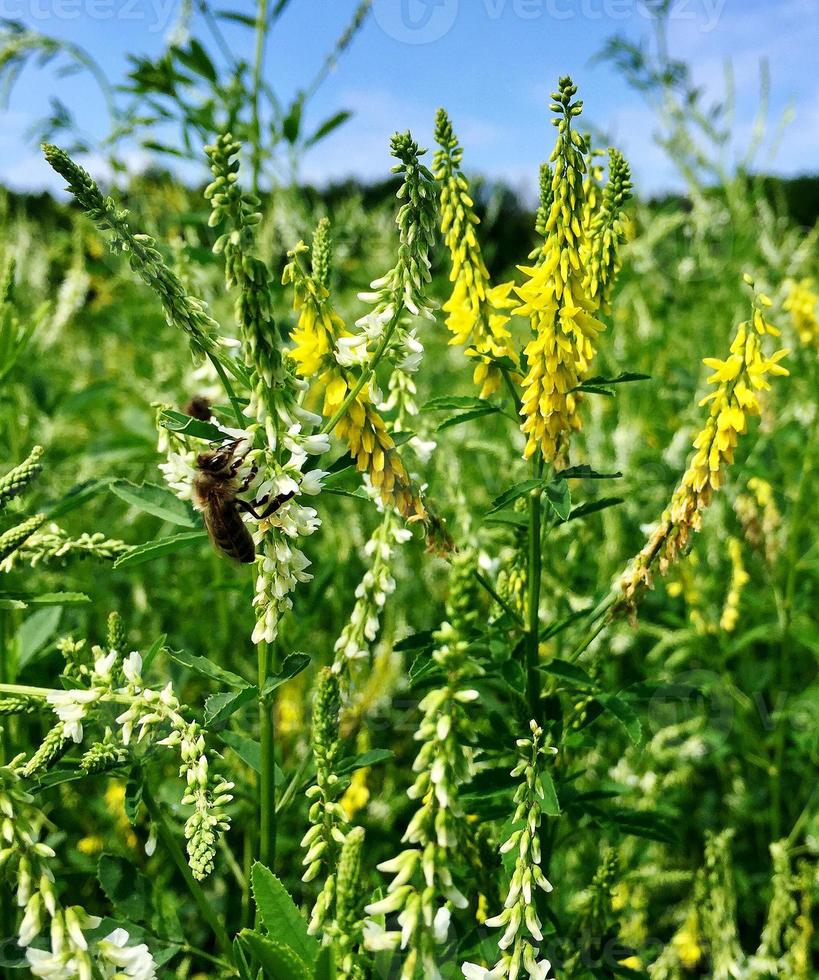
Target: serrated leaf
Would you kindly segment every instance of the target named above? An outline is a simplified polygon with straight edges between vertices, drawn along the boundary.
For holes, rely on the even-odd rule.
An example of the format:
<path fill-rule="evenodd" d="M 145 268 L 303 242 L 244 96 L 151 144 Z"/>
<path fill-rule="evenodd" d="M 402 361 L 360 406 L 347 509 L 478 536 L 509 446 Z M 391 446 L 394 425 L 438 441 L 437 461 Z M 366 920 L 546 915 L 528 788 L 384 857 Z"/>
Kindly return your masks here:
<path fill-rule="evenodd" d="M 279 687 L 306 669 L 310 662 L 310 656 L 304 653 L 291 653 L 286 656 L 279 671 L 268 677 L 262 691 L 262 697 L 266 698 Z"/>
<path fill-rule="evenodd" d="M 306 963 L 289 947 L 276 938 L 262 936 L 249 930 L 242 930 L 239 935 L 239 939 L 248 952 L 261 965 L 264 976 L 270 980 L 310 980 L 311 974 Z"/>
<path fill-rule="evenodd" d="M 604 709 L 612 713 L 623 726 L 630 740 L 636 745 L 640 743 L 642 732 L 642 725 L 639 718 L 631 705 L 617 695 L 605 693 L 596 695 L 597 702 L 601 704 Z"/>
<path fill-rule="evenodd" d="M 336 971 L 334 953 L 332 946 L 324 946 L 320 951 L 315 964 L 313 974 L 313 980 L 335 980 L 336 976 Z"/>
<path fill-rule="evenodd" d="M 586 464 L 571 467 L 556 474 L 556 478 L 564 480 L 575 479 L 589 479 L 593 480 L 612 479 L 618 479 L 622 477 L 622 472 L 608 473 L 601 473 L 594 470 Z"/>
<path fill-rule="evenodd" d="M 445 420 L 438 425 L 436 431 L 440 432 L 452 427 L 492 414 L 498 413 L 501 410 L 495 406 L 487 405 L 474 409 L 452 417 Z"/>
<path fill-rule="evenodd" d="M 552 777 L 548 770 L 543 770 L 541 773 L 540 782 L 543 793 L 541 804 L 544 812 L 550 816 L 559 816 L 561 812 L 557 794 Z"/>
<path fill-rule="evenodd" d="M 483 400 L 477 397 L 469 396 L 457 396 L 445 395 L 432 398 L 425 403 L 420 410 L 423 412 L 430 412 L 446 410 L 458 410 L 456 411 L 484 408 L 487 403 Z"/>
<path fill-rule="evenodd" d="M 490 508 L 487 512 L 487 516 L 504 509 L 521 497 L 542 486 L 543 480 L 530 479 L 516 484 L 511 487 L 494 499 Z"/>
<path fill-rule="evenodd" d="M 137 485 L 129 481 L 121 480 L 111 484 L 110 489 L 120 499 L 144 512 L 176 525 L 191 528 L 201 526 L 201 523 L 189 505 L 177 497 L 169 489 L 153 484 L 145 484 Z"/>
<path fill-rule="evenodd" d="M 568 681 L 575 685 L 588 688 L 594 688 L 596 684 L 583 669 L 576 665 L 555 657 L 547 663 L 542 664 L 539 668 L 543 672 L 560 678 Z"/>
<path fill-rule="evenodd" d="M 47 509 L 46 513 L 49 520 L 55 520 L 79 507 L 107 488 L 112 481 L 108 479 L 86 481 L 69 490 L 60 500 Z"/>
<path fill-rule="evenodd" d="M 210 696 L 205 703 L 204 725 L 208 727 L 218 724 L 226 720 L 237 711 L 250 701 L 256 701 L 258 694 L 258 688 L 251 686 L 237 691 L 220 692 Z"/>
<path fill-rule="evenodd" d="M 169 536 L 132 547 L 129 551 L 114 562 L 113 568 L 118 569 L 146 563 L 163 556 L 177 552 L 207 542 L 208 537 L 206 532 L 196 530 Z"/>
<path fill-rule="evenodd" d="M 582 504 L 572 509 L 568 519 L 570 521 L 582 518 L 624 503 L 623 498 L 613 497 L 608 497 Z"/>
<path fill-rule="evenodd" d="M 315 961 L 319 949 L 318 942 L 308 934 L 308 922 L 299 911 L 285 887 L 273 872 L 257 861 L 252 867 L 251 879 L 254 902 L 267 932 L 275 937 L 288 947 L 305 963 L 312 965 Z"/>
<path fill-rule="evenodd" d="M 127 859 L 114 855 L 105 853 L 100 856 L 97 868 L 97 875 L 101 888 L 112 904 L 116 912 L 135 922 L 142 922 L 148 913 L 149 907 L 149 886 L 146 878 Z"/>
<path fill-rule="evenodd" d="M 219 682 L 233 688 L 241 690 L 250 687 L 249 683 L 240 676 L 216 664 L 204 657 L 191 654 L 185 651 L 167 650 L 168 656 L 175 662 L 199 675 Z"/>
<path fill-rule="evenodd" d="M 351 110 L 341 110 L 322 122 L 313 134 L 305 140 L 304 145 L 307 148 L 314 146 L 353 116 Z"/>
<path fill-rule="evenodd" d="M 357 770 L 370 767 L 385 762 L 389 761 L 394 758 L 394 754 L 391 750 L 381 749 L 373 749 L 365 752 L 351 758 L 341 760 L 336 767 L 336 774 L 339 776 L 347 775 Z"/>
<path fill-rule="evenodd" d="M 158 653 L 164 648 L 167 638 L 167 634 L 161 634 L 151 645 L 142 658 L 142 670 L 143 676 L 146 674 Z"/>
<path fill-rule="evenodd" d="M 22 669 L 37 659 L 39 655 L 47 651 L 49 643 L 57 632 L 62 614 L 62 606 L 52 606 L 34 612 L 24 620 L 18 631 L 19 653 L 18 669 Z"/>
<path fill-rule="evenodd" d="M 123 805 L 126 815 L 131 825 L 135 826 L 138 819 L 143 797 L 143 778 L 141 769 L 135 767 L 131 772 L 126 783 Z"/>
<path fill-rule="evenodd" d="M 172 410 L 165 410 L 160 414 L 159 421 L 163 427 L 180 435 L 184 435 L 202 440 L 210 443 L 221 442 L 231 438 L 229 433 L 225 432 L 212 423 L 197 419 Z"/>
<path fill-rule="evenodd" d="M 393 649 L 397 652 L 413 651 L 427 648 L 433 643 L 433 631 L 427 630 L 413 633 L 394 644 Z"/>
<path fill-rule="evenodd" d="M 571 511 L 571 493 L 568 484 L 565 480 L 558 480 L 560 481 L 547 483 L 544 489 L 544 494 L 547 501 L 553 511 L 561 521 L 567 521 Z"/>
<path fill-rule="evenodd" d="M 588 385 L 615 385 L 635 382 L 647 380 L 651 380 L 651 376 L 646 374 L 628 372 L 624 372 L 613 378 L 602 376 L 596 376 L 588 378 L 579 386 L 581 389 Z"/>
<path fill-rule="evenodd" d="M 243 762 L 257 773 L 261 773 L 261 747 L 258 741 L 231 731 L 223 731 L 216 733 L 221 741 L 235 752 Z"/>

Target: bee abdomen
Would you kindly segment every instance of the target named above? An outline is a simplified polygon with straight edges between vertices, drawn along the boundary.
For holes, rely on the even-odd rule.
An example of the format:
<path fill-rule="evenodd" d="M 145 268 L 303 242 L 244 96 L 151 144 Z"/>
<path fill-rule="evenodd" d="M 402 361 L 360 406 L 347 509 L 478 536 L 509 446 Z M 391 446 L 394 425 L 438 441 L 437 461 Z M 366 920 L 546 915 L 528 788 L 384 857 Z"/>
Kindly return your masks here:
<path fill-rule="evenodd" d="M 241 563 L 248 564 L 253 562 L 256 556 L 255 547 L 252 537 L 243 521 L 237 508 L 233 504 L 223 506 L 219 509 L 212 507 L 205 514 L 205 522 L 215 547 L 229 557 Z"/>

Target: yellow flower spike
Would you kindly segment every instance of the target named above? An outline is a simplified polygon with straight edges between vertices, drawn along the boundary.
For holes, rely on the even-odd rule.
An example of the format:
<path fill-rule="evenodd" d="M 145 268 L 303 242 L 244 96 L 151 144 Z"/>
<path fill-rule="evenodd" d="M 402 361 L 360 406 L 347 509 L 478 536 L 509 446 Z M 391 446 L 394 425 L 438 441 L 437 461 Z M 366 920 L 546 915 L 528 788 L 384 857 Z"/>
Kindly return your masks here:
<path fill-rule="evenodd" d="M 293 285 L 294 308 L 299 314 L 298 322 L 291 335 L 294 345 L 290 353 L 298 374 L 324 390 L 323 414 L 332 417 L 355 387 L 358 379 L 354 368 L 340 364 L 336 356 L 337 340 L 352 336 L 333 307 L 327 286 L 330 256 L 329 223 L 324 219 L 318 227 L 313 245 L 313 274 L 308 274 L 302 261 L 309 250 L 302 242 L 289 253 L 290 261 L 284 270 L 283 283 Z M 345 441 L 359 471 L 368 473 L 384 504 L 396 508 L 406 520 L 417 520 L 425 515 L 424 506 L 412 484 L 395 445 L 365 385 L 351 402 L 336 427 L 336 434 Z"/>
<path fill-rule="evenodd" d="M 696 451 L 658 526 L 621 580 L 622 604 L 633 613 L 639 596 L 653 584 L 653 567 L 656 562 L 662 574 L 688 546 L 692 532 L 700 530 L 703 511 L 710 505 L 712 494 L 722 486 L 726 469 L 732 463 L 739 436 L 747 431 L 747 418 L 761 415 L 761 406 L 756 392 L 770 387 L 765 375 L 783 376 L 790 373 L 778 363 L 789 353 L 783 349 L 768 357 L 763 356 L 759 337 L 776 333 L 761 311 L 759 296 L 754 296 L 753 319 L 757 331 L 748 331 L 748 323 L 739 324 L 731 348 L 733 355 L 726 362 L 707 357 L 704 364 L 716 370 L 707 383 L 720 385 L 718 389 L 702 400 L 701 405 L 710 404 L 709 418 L 692 443 Z M 724 628 L 733 628 L 733 614 L 729 613 Z M 741 577 L 734 561 L 735 584 Z"/>
<path fill-rule="evenodd" d="M 790 281 L 786 284 L 788 291 L 783 307 L 791 316 L 791 321 L 802 344 L 806 346 L 819 347 L 819 296 L 814 290 L 813 280 L 803 279 L 799 281 Z"/>
<path fill-rule="evenodd" d="M 510 282 L 492 287 L 475 229 L 479 221 L 468 191 L 469 185 L 460 168 L 463 152 L 444 109 L 437 113 L 435 137 L 441 148 L 435 155 L 434 172 L 441 185 L 441 230 L 450 253 L 452 294 L 442 308 L 447 315 L 446 326 L 452 334 L 451 345 L 469 345 L 468 355 L 481 361 L 474 369 L 473 382 L 480 387 L 480 398 L 488 398 L 498 390 L 502 382 L 502 369 L 493 359 L 508 358 L 515 368 L 519 363 L 517 353 L 510 342 L 511 336 L 507 326 L 510 320 L 509 310 L 515 305 L 511 293 L 514 284 Z M 519 376 L 512 370 L 513 379 L 519 382 Z"/>

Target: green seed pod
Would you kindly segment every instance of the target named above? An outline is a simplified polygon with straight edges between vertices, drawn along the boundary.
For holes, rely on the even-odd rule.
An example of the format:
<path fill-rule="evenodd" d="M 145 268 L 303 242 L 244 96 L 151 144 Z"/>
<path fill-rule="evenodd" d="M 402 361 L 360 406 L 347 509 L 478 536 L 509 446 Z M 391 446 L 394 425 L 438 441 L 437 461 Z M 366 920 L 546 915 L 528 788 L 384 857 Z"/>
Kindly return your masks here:
<path fill-rule="evenodd" d="M 324 217 L 319 222 L 314 233 L 312 245 L 312 269 L 314 279 L 326 289 L 329 285 L 332 268 L 332 242 L 329 219 Z"/>
<path fill-rule="evenodd" d="M 39 462 L 44 450 L 41 446 L 35 446 L 31 451 L 27 459 L 9 472 L 0 479 L 0 509 L 4 508 L 8 501 L 19 495 L 42 470 L 42 466 Z"/>

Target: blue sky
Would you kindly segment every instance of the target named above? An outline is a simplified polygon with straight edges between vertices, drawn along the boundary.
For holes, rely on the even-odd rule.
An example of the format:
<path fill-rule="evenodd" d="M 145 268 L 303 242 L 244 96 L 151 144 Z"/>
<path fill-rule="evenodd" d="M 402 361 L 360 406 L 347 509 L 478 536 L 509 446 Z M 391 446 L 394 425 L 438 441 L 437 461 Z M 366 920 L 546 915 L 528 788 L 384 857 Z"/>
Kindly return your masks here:
<path fill-rule="evenodd" d="M 355 118 L 304 158 L 301 176 L 319 182 L 351 175 L 372 179 L 386 175 L 390 164 L 386 142 L 393 130 L 409 128 L 428 146 L 436 107 L 445 104 L 467 149 L 466 169 L 503 179 L 529 195 L 535 188 L 538 163 L 547 153 L 553 138 L 547 117 L 548 94 L 559 74 L 572 73 L 585 101 L 588 121 L 601 128 L 630 158 L 638 187 L 644 194 L 678 186 L 674 171 L 652 140 L 656 124 L 641 100 L 609 66 L 592 60 L 610 35 L 645 36 L 651 28 L 637 0 L 375 0 L 374 12 L 312 104 L 308 121 L 315 125 L 338 109 L 352 109 Z M 765 148 L 759 160 L 767 168 L 786 174 L 819 172 L 819 75 L 815 51 L 819 40 L 819 0 L 672 0 L 670 52 L 690 62 L 695 80 L 714 96 L 722 93 L 726 58 L 731 60 L 737 92 L 735 129 L 740 147 L 749 140 L 758 104 L 760 60 L 768 58 L 772 84 L 770 133 L 785 113 L 793 114 L 772 163 Z M 0 0 L 0 16 L 13 18 L 38 31 L 83 45 L 114 82 L 123 78 L 129 52 L 158 55 L 178 17 L 178 0 Z M 47 113 L 50 95 L 58 95 L 91 135 L 106 133 L 104 103 L 87 75 L 59 76 L 52 65 L 39 69 L 29 66 L 18 80 L 0 126 L 0 181 L 21 189 L 58 186 L 25 134 L 33 121 Z M 267 76 L 281 96 L 289 97 L 311 78 L 356 7 L 356 0 L 291 0 L 270 39 Z M 252 57 L 252 31 L 227 23 L 224 31 L 237 56 Z M 251 0 L 220 0 L 213 7 L 253 13 Z M 132 165 L 145 165 L 145 154 L 133 151 Z M 89 168 L 102 167 L 102 160 L 90 159 Z"/>

